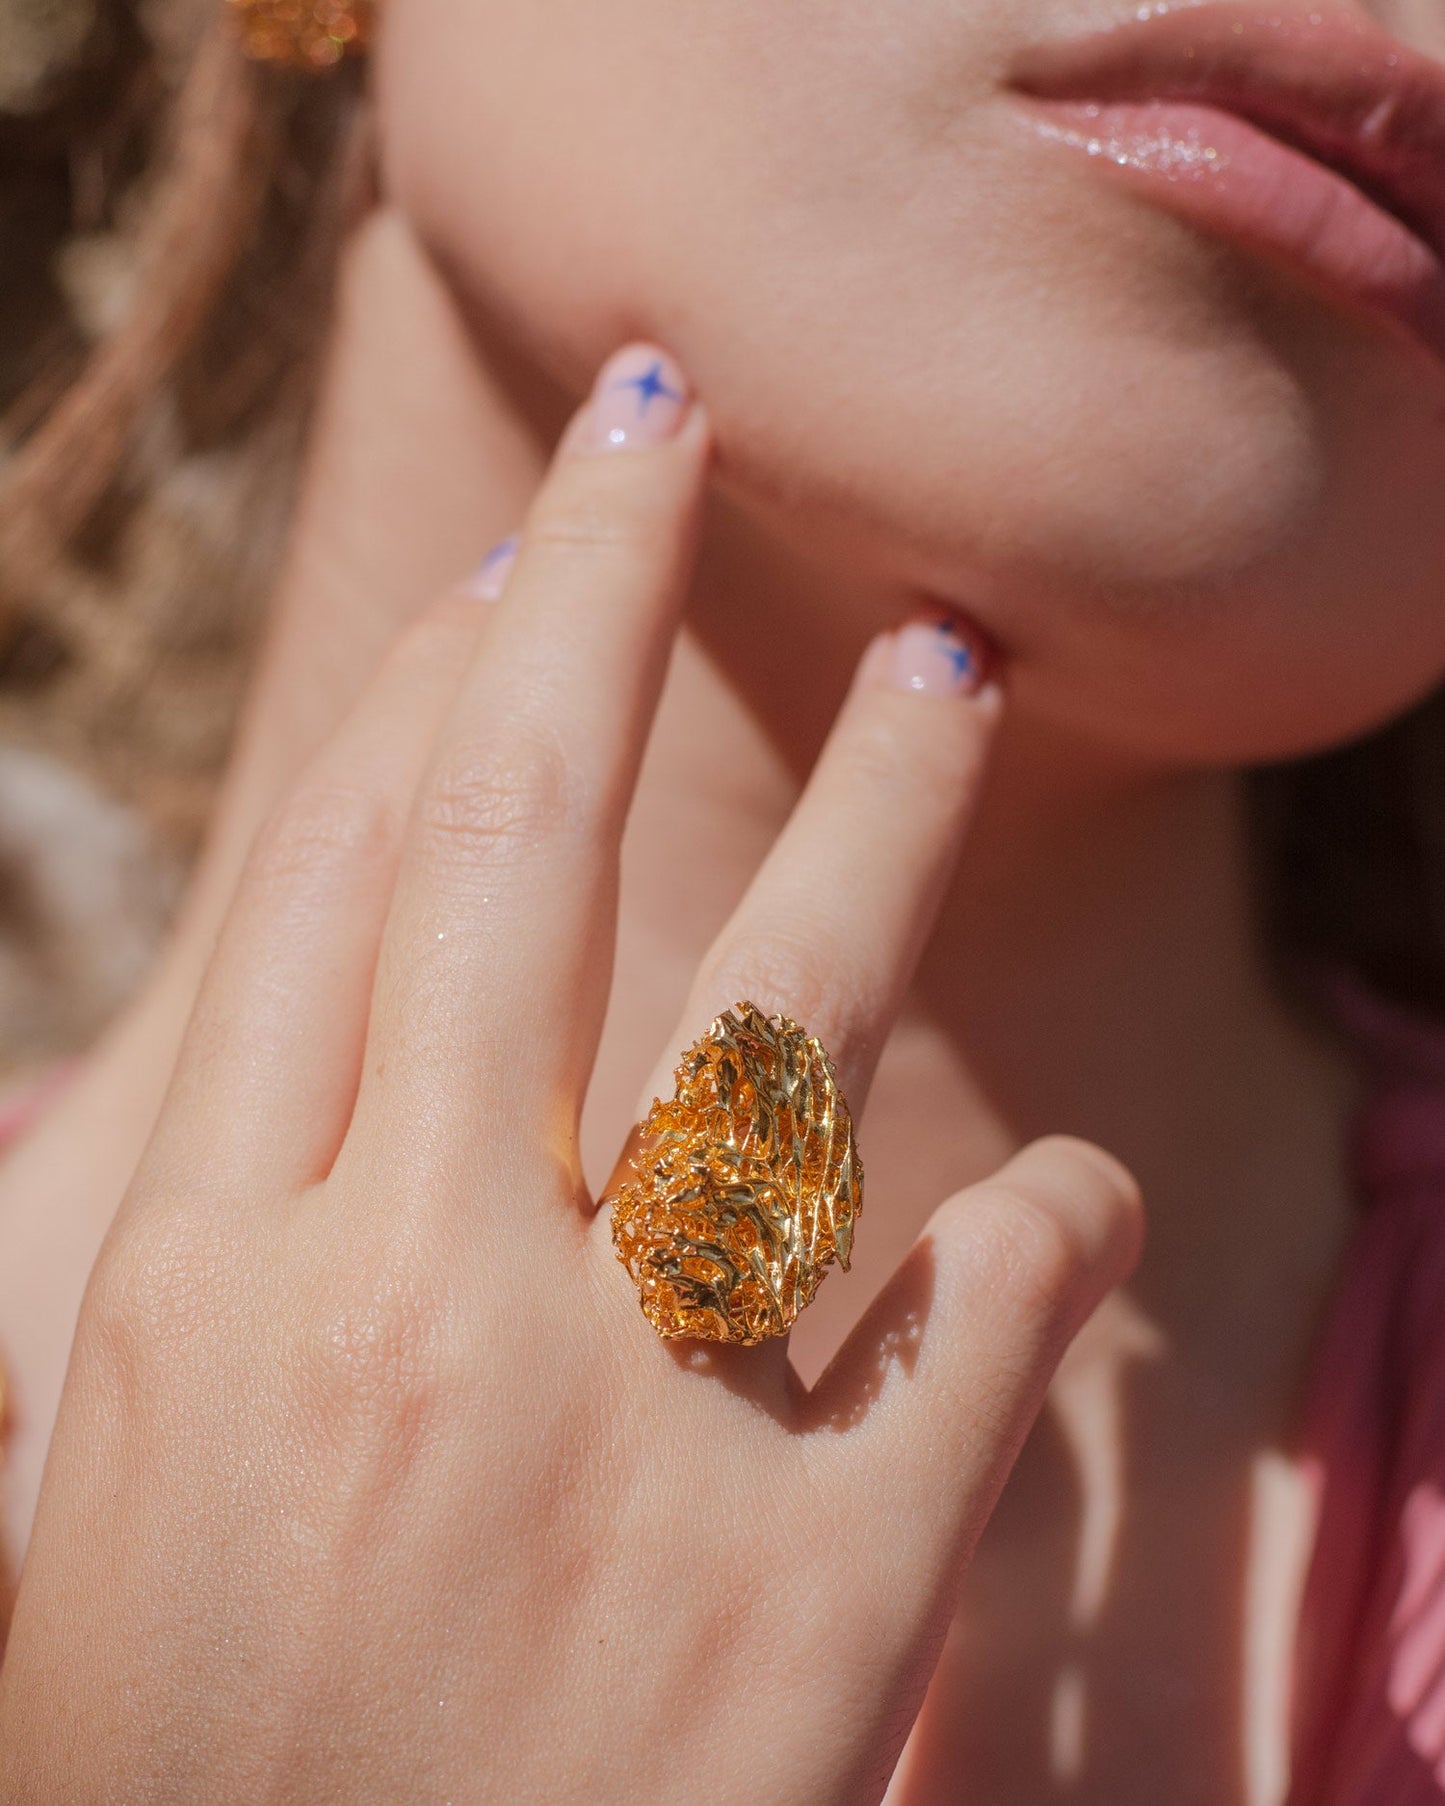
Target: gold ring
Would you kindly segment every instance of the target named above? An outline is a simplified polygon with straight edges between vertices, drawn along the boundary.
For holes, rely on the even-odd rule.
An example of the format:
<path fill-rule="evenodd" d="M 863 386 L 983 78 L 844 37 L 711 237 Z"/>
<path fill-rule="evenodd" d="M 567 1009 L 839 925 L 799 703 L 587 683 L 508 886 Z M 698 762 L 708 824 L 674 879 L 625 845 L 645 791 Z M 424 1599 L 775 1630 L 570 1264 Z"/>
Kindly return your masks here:
<path fill-rule="evenodd" d="M 660 1335 L 750 1345 L 787 1332 L 813 1298 L 833 1261 L 847 1271 L 864 1182 L 850 1111 L 838 1088 L 832 1062 L 820 1042 L 784 1015 L 769 1016 L 743 1001 L 719 1015 L 677 1066 L 673 1099 L 655 1101 L 647 1117 L 635 1128 L 606 1195 L 615 1250 L 637 1286 L 643 1311 Z"/>

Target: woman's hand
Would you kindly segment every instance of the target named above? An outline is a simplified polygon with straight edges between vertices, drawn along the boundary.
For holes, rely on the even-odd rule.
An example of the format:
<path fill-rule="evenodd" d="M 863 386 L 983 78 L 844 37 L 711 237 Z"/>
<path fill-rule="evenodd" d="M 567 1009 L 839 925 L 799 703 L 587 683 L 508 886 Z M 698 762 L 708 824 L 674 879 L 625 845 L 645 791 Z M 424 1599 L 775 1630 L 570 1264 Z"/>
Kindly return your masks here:
<path fill-rule="evenodd" d="M 542 473 L 533 435 L 457 312 L 452 298 L 398 215 L 381 210 L 359 228 L 343 259 L 324 383 L 286 558 L 271 605 L 267 641 L 202 859 L 166 949 L 123 1014 L 73 1072 L 35 1130 L 0 1160 L 0 1350 L 7 1404 L 0 1451 L 0 1637 L 3 1643 L 10 1577 L 24 1554 L 85 1283 L 155 1123 L 207 961 L 255 832 L 352 707 L 398 636 L 443 584 L 475 558 L 479 535 L 501 535 L 520 516 Z"/>
<path fill-rule="evenodd" d="M 260 837 L 203 988 L 159 1125 L 88 1289 L 0 1688 L 0 1798 L 655 1801 L 693 1795 L 781 1805 L 878 1798 L 922 1697 L 969 1553 L 1068 1339 L 1135 1254 L 1139 1212 L 1129 1177 L 1097 1150 L 1059 1139 L 1026 1150 L 996 1180 L 952 1197 L 817 1387 L 804 1393 L 778 1341 L 751 1350 L 662 1343 L 646 1322 L 579 1173 L 576 1130 L 609 990 L 619 838 L 688 577 L 709 445 L 703 411 L 646 383 L 653 359 L 635 349 L 609 365 L 537 497 L 500 603 L 451 596 L 408 633 L 356 712 Z M 825 1040 L 856 1110 L 953 858 L 1000 697 L 915 693 L 940 653 L 915 628 L 874 645 L 791 823 L 699 976 L 678 1045 L 738 997 L 788 1011 Z"/>

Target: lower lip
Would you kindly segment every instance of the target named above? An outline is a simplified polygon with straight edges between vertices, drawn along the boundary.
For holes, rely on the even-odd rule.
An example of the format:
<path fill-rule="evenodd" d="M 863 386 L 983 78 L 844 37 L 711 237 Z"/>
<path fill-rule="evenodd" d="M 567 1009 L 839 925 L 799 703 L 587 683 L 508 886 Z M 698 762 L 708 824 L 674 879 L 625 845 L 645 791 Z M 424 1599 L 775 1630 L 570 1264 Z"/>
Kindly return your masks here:
<path fill-rule="evenodd" d="M 1338 173 L 1235 116 L 1212 107 L 1178 102 L 1085 104 L 1028 101 L 1024 109 L 1036 132 L 1081 151 L 1115 175 L 1146 190 L 1180 216 L 1289 264 L 1352 308 L 1392 322 L 1445 361 L 1445 265 L 1421 239 Z"/>

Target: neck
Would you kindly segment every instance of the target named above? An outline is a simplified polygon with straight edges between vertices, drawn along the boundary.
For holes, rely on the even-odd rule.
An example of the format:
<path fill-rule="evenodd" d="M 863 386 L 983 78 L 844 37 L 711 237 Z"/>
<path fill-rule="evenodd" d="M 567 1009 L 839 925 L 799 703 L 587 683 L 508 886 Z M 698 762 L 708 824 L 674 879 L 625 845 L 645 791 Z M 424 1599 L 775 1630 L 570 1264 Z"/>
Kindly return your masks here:
<path fill-rule="evenodd" d="M 1350 1185 L 1343 1144 L 1354 1102 L 1353 1076 L 1343 1051 L 1291 1010 L 1261 949 L 1249 859 L 1245 786 L 1237 773 L 1153 769 L 1015 710 L 1003 735 L 987 790 L 917 982 L 915 1007 L 947 1045 L 959 1080 L 948 1109 L 964 1112 L 978 1177 L 1012 1146 L 1047 1131 L 1071 1131 L 1102 1143 L 1133 1167 L 1150 1207 L 1150 1245 L 1133 1297 L 1171 1345 L 1208 1369 L 1227 1394 L 1243 1388 L 1270 1418 L 1287 1408 L 1349 1225 Z M 813 759 L 863 640 L 906 604 L 800 565 L 721 508 L 709 534 L 692 625 L 708 661 L 691 681 L 731 692 L 726 757 L 740 773 L 780 764 L 798 781 Z M 670 736 L 682 761 L 698 697 L 660 724 L 661 770 L 686 768 L 667 755 Z M 737 797 L 777 797 L 777 788 L 743 783 Z"/>

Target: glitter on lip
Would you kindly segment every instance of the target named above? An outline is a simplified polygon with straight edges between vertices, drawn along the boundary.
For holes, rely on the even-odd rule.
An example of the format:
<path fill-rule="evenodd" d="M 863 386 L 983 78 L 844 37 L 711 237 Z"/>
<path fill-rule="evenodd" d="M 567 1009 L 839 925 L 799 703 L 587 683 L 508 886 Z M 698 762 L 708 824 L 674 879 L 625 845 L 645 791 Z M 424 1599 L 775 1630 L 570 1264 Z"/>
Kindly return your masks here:
<path fill-rule="evenodd" d="M 1021 98 L 1020 111 L 1031 132 L 1073 154 L 1084 154 L 1109 177 L 1160 200 L 1178 217 L 1287 264 L 1333 298 L 1375 319 L 1389 321 L 1445 364 L 1445 264 L 1421 238 L 1337 171 L 1239 117 L 1207 105 L 1185 101 L 1061 102 Z"/>
<path fill-rule="evenodd" d="M 1008 83 L 1019 94 L 1055 101 L 1193 103 L 1241 119 L 1335 171 L 1408 226 L 1445 259 L 1445 67 L 1355 13 L 1213 1 L 1209 4 L 1141 6 L 1133 20 L 1076 38 L 1031 47 L 1017 59 Z"/>
<path fill-rule="evenodd" d="M 1104 108 L 1090 103 L 1079 110 L 1083 117 L 1078 124 L 1062 119 L 1041 120 L 1038 129 L 1041 136 L 1050 137 L 1118 165 L 1182 177 L 1192 174 L 1211 175 L 1229 168 L 1230 158 L 1201 127 L 1193 126 L 1182 134 L 1161 128 L 1155 134 L 1140 133 L 1130 134 L 1108 128 Z M 1098 129 L 1090 130 L 1090 121 Z"/>
<path fill-rule="evenodd" d="M 1140 5 L 1132 19 L 1101 31 L 1031 47 L 1015 61 L 1008 83 L 1033 130 L 1142 185 L 1183 217 L 1290 264 L 1336 297 L 1395 323 L 1445 362 L 1445 67 L 1400 42 L 1370 20 L 1339 9 L 1186 2 Z"/>

